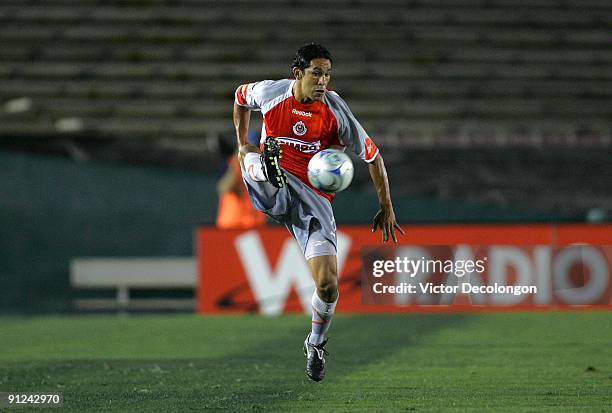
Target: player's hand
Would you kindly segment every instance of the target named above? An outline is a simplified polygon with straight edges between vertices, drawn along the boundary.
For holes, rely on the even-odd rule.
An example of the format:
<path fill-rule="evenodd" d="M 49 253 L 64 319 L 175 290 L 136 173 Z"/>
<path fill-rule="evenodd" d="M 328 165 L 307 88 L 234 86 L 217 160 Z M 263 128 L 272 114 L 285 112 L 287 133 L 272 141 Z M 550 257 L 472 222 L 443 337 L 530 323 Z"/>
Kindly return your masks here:
<path fill-rule="evenodd" d="M 381 208 L 376 214 L 373 220 L 372 232 L 375 232 L 377 228 L 380 228 L 382 233 L 382 241 L 386 243 L 389 239 L 389 235 L 390 236 L 396 244 L 397 240 L 395 232 L 396 228 L 402 235 L 406 235 L 405 234 L 401 227 L 400 227 L 396 221 L 395 215 L 392 207 L 387 207 L 381 206 Z"/>

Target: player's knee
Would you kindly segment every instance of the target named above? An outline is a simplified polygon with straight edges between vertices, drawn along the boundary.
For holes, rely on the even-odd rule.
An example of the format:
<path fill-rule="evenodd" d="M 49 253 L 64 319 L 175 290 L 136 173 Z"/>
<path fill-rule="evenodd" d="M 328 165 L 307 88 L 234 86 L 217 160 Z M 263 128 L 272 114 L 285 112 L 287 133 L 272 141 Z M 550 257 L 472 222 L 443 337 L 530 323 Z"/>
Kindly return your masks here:
<path fill-rule="evenodd" d="M 338 294 L 337 286 L 337 282 L 327 282 L 321 284 L 317 286 L 317 290 L 319 297 L 323 300 L 327 302 L 331 302 L 335 300 Z"/>
<path fill-rule="evenodd" d="M 325 301 L 330 302 L 334 301 L 336 299 L 338 291 L 338 278 L 335 272 L 329 273 L 322 277 L 318 277 L 318 281 L 316 284 L 316 286 L 319 297 Z"/>
<path fill-rule="evenodd" d="M 318 296 L 325 301 L 332 302 L 337 298 L 338 292 L 338 279 L 336 263 L 335 259 L 332 257 L 317 257 L 309 262 L 313 275 Z"/>

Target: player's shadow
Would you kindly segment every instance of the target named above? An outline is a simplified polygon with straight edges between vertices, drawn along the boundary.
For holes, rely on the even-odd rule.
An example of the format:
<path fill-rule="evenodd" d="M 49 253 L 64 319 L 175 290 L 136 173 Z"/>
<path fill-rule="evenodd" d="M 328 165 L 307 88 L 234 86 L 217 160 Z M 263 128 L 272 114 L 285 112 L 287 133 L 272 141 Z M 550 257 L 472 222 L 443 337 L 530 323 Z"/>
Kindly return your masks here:
<path fill-rule="evenodd" d="M 362 369 L 383 359 L 392 358 L 394 354 L 419 345 L 430 335 L 435 334 L 449 327 L 455 328 L 475 316 L 467 314 L 369 314 L 365 315 L 351 315 L 342 319 L 330 329 L 330 349 L 334 347 L 334 367 L 347 374 L 356 369 Z"/>

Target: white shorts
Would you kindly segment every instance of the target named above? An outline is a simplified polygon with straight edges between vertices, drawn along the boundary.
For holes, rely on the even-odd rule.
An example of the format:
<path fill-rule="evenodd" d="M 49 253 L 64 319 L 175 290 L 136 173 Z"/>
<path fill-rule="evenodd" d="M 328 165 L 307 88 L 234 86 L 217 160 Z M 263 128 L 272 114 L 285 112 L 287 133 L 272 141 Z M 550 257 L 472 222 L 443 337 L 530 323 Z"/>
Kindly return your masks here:
<path fill-rule="evenodd" d="M 328 199 L 321 196 L 293 175 L 287 172 L 288 184 L 281 188 L 276 188 L 268 182 L 253 181 L 247 174 L 243 172 L 243 179 L 246 185 L 252 205 L 256 209 L 266 214 L 278 222 L 284 224 L 299 244 L 307 260 L 316 256 L 331 255 L 337 255 L 336 242 L 336 226 L 331 203 Z"/>

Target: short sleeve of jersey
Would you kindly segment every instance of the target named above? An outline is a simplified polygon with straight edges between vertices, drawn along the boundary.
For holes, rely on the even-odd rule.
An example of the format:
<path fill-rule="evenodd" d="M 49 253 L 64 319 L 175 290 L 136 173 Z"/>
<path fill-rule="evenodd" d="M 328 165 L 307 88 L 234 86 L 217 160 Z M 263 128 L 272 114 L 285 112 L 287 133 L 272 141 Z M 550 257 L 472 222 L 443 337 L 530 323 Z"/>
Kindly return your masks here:
<path fill-rule="evenodd" d="M 280 98 L 285 95 L 289 91 L 290 93 L 291 80 L 287 79 L 281 80 L 265 80 L 253 83 L 244 84 L 238 87 L 235 93 L 235 103 L 248 109 L 257 111 L 261 110 L 264 112 Z"/>
<path fill-rule="evenodd" d="M 370 163 L 375 159 L 379 152 L 377 147 L 361 125 L 353 115 L 345 101 L 336 93 L 329 90 L 326 94 L 326 102 L 334 115 L 338 124 L 338 131 L 340 142 L 351 150 L 366 162 Z"/>
<path fill-rule="evenodd" d="M 261 94 L 264 82 L 256 82 L 254 83 L 244 84 L 238 87 L 235 92 L 235 103 L 248 109 L 253 110 L 260 110 L 262 103 Z"/>

